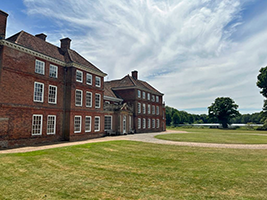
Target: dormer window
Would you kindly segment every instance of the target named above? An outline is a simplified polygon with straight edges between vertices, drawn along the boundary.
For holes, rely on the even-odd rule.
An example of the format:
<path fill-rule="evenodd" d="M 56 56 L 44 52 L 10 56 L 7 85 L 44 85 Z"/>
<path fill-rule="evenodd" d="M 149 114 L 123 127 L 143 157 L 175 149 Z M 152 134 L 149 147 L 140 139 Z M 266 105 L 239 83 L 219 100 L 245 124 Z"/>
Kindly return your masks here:
<path fill-rule="evenodd" d="M 83 72 L 79 70 L 76 70 L 76 81 L 82 83 L 83 81 Z"/>

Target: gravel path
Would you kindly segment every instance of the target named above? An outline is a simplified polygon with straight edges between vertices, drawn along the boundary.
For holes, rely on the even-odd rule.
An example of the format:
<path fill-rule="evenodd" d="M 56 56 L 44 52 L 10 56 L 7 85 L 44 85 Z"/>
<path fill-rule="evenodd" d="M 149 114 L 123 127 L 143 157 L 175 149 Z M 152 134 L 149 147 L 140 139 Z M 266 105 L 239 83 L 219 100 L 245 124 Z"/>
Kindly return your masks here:
<path fill-rule="evenodd" d="M 101 142 L 112 141 L 124 140 L 135 141 L 145 142 L 152 143 L 161 144 L 174 145 L 183 146 L 200 147 L 221 148 L 243 149 L 267 149 L 267 144 L 256 144 L 252 145 L 246 144 L 221 144 L 207 143 L 185 142 L 172 141 L 162 140 L 155 138 L 155 136 L 160 134 L 181 133 L 187 133 L 183 131 L 174 131 L 168 130 L 165 132 L 148 133 L 136 134 L 129 135 L 115 136 L 110 136 L 99 138 L 81 141 L 71 142 L 63 142 L 55 144 L 46 145 L 40 146 L 33 146 L 23 147 L 12 149 L 0 150 L 0 154 L 11 153 L 19 153 L 35 151 L 40 150 L 49 149 L 68 146 L 84 144 L 89 143 Z"/>

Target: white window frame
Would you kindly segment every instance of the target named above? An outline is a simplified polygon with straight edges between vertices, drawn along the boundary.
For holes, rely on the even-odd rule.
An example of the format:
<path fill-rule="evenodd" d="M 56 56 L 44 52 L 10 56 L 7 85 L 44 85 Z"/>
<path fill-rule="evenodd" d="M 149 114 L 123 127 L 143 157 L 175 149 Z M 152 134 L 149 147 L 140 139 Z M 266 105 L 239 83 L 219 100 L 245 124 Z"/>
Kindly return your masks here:
<path fill-rule="evenodd" d="M 142 95 L 143 99 L 146 99 L 146 94 L 143 90 Z"/>
<path fill-rule="evenodd" d="M 86 84 L 88 85 L 92 85 L 92 74 L 88 73 L 86 73 Z M 90 81 L 91 82 L 88 81 L 89 79 Z"/>
<path fill-rule="evenodd" d="M 112 115 L 105 115 L 104 122 L 104 129 L 105 131 L 112 130 Z M 110 118 L 110 129 L 106 129 L 106 117 Z"/>
<path fill-rule="evenodd" d="M 150 129 L 151 127 L 151 119 L 149 117 L 148 121 L 148 125 L 147 128 Z"/>
<path fill-rule="evenodd" d="M 151 114 L 151 106 L 152 105 L 148 104 L 147 109 L 148 114 Z"/>
<path fill-rule="evenodd" d="M 146 120 L 147 119 L 143 118 L 143 129 L 146 129 Z"/>
<path fill-rule="evenodd" d="M 138 129 L 141 129 L 141 118 L 138 118 Z"/>
<path fill-rule="evenodd" d="M 150 93 L 147 93 L 147 100 L 150 100 Z"/>
<path fill-rule="evenodd" d="M 141 103 L 138 102 L 137 107 L 137 112 L 140 113 L 141 113 Z"/>
<path fill-rule="evenodd" d="M 156 102 L 159 102 L 159 96 L 156 96 Z"/>
<path fill-rule="evenodd" d="M 75 106 L 77 106 L 81 107 L 83 102 L 83 91 L 78 89 L 76 89 L 75 92 Z M 81 95 L 80 104 L 77 103 L 77 92 L 81 92 Z"/>
<path fill-rule="evenodd" d="M 157 124 L 157 128 L 161 127 L 160 126 L 159 119 L 156 120 Z"/>
<path fill-rule="evenodd" d="M 97 76 L 95 78 L 95 86 L 97 87 L 101 87 L 101 78 Z M 98 78 L 98 82 L 97 80 Z M 98 83 L 100 84 L 97 84 Z"/>
<path fill-rule="evenodd" d="M 82 83 L 83 81 L 83 72 L 77 69 L 76 70 L 76 82 L 78 82 Z M 78 73 L 80 73 L 81 80 L 79 79 L 78 78 Z"/>
<path fill-rule="evenodd" d="M 32 119 L 32 136 L 38 135 L 42 135 L 43 120 L 43 115 L 37 114 L 33 114 Z M 36 130 L 34 126 L 38 125 L 33 123 L 35 122 L 35 117 L 41 117 L 40 121 L 41 121 L 39 129 L 37 129 L 38 131 L 38 133 L 34 133 L 34 130 Z"/>
<path fill-rule="evenodd" d="M 95 132 L 99 132 L 100 131 L 100 118 L 101 117 L 97 116 L 95 118 L 94 124 L 94 128 Z M 99 123 L 97 129 L 96 128 L 96 119 L 98 119 L 99 121 Z"/>
<path fill-rule="evenodd" d="M 152 105 L 152 114 L 155 115 L 155 105 Z"/>
<path fill-rule="evenodd" d="M 56 115 L 48 115 L 47 118 L 47 135 L 52 135 L 56 133 Z M 50 127 L 49 126 L 49 118 L 51 118 L 51 117 L 55 119 L 53 120 L 54 124 L 52 128 Z M 53 132 L 49 132 L 50 129 L 53 129 Z"/>
<path fill-rule="evenodd" d="M 97 93 L 95 95 L 95 108 L 101 108 L 101 94 Z M 99 96 L 99 101 L 97 104 L 97 96 Z"/>
<path fill-rule="evenodd" d="M 86 116 L 85 119 L 85 132 L 91 132 L 92 119 L 91 116 Z M 89 129 L 87 129 L 87 119 L 90 119 Z"/>
<path fill-rule="evenodd" d="M 152 128 L 155 128 L 155 119 L 152 119 Z"/>
<path fill-rule="evenodd" d="M 156 106 L 156 114 L 159 115 L 159 106 Z"/>
<path fill-rule="evenodd" d="M 58 78 L 58 66 L 51 64 L 50 63 L 49 70 L 49 76 L 52 78 Z M 52 75 L 54 74 L 50 72 L 53 70 L 55 70 L 55 72 L 53 71 L 55 74 L 55 76 Z"/>
<path fill-rule="evenodd" d="M 45 62 L 37 59 L 35 61 L 35 73 L 45 75 Z M 38 69 L 37 71 L 37 67 L 38 65 Z"/>
<path fill-rule="evenodd" d="M 146 114 L 146 104 L 143 103 L 143 114 Z"/>
<path fill-rule="evenodd" d="M 141 91 L 139 89 L 137 92 L 137 97 L 140 98 L 141 98 Z"/>
<path fill-rule="evenodd" d="M 90 92 L 86 91 L 86 107 L 92 107 L 92 92 Z M 88 101 L 88 95 L 87 97 L 88 93 L 90 96 L 90 101 Z M 88 105 L 88 103 L 89 103 L 89 104 Z"/>
<path fill-rule="evenodd" d="M 82 116 L 76 115 L 74 117 L 74 133 L 81 133 L 82 121 Z M 76 124 L 75 125 L 76 121 L 75 121 L 77 117 L 78 119 L 79 117 L 80 121 L 79 130 L 76 130 L 75 132 Z"/>
<path fill-rule="evenodd" d="M 48 103 L 53 104 L 57 104 L 57 86 L 51 85 L 49 85 L 48 88 Z M 50 101 L 50 90 L 51 92 L 50 88 L 55 88 L 55 97 L 53 97 L 54 99 L 54 101 Z"/>
<path fill-rule="evenodd" d="M 44 84 L 39 82 L 34 82 L 34 88 L 33 101 L 35 102 L 39 102 L 43 103 L 44 101 Z M 42 95 L 41 100 L 36 100 L 36 93 L 37 93 L 36 89 L 37 91 L 36 84 L 38 84 L 42 86 Z"/>
<path fill-rule="evenodd" d="M 152 102 L 155 102 L 155 96 L 153 94 L 151 98 Z"/>

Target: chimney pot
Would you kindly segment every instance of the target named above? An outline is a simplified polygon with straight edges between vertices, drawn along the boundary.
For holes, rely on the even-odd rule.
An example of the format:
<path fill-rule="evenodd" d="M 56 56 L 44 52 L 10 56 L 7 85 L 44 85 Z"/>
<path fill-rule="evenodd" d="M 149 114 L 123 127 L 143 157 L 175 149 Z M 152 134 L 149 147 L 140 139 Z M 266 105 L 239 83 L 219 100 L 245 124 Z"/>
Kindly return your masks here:
<path fill-rule="evenodd" d="M 48 36 L 43 33 L 35 35 L 37 37 L 45 41 L 46 41 L 46 37 Z"/>
<path fill-rule="evenodd" d="M 136 81 L 138 78 L 138 71 L 134 70 L 136 71 L 132 71 L 132 76 Z"/>
<path fill-rule="evenodd" d="M 64 52 L 68 50 L 69 48 L 70 50 L 70 46 L 71 40 L 70 38 L 64 38 L 60 40 L 61 42 L 61 48 Z"/>
<path fill-rule="evenodd" d="M 6 27 L 8 14 L 4 12 L 1 10 L 0 11 L 0 39 L 5 39 L 6 35 Z"/>

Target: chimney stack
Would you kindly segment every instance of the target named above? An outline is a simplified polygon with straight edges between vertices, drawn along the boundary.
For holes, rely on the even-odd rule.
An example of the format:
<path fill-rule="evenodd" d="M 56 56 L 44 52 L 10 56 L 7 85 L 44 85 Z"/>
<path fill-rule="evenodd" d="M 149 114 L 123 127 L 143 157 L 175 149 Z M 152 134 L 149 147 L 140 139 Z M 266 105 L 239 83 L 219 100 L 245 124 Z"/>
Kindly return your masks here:
<path fill-rule="evenodd" d="M 48 36 L 43 33 L 40 33 L 42 34 L 38 34 L 34 36 L 37 37 L 45 41 L 46 41 L 46 37 Z"/>
<path fill-rule="evenodd" d="M 64 38 L 60 40 L 61 42 L 61 47 L 62 51 L 66 52 L 69 48 L 70 50 L 70 47 L 71 39 L 67 38 Z"/>
<path fill-rule="evenodd" d="M 1 10 L 0 11 L 0 39 L 5 39 L 6 35 L 6 27 L 8 14 L 4 12 Z"/>
<path fill-rule="evenodd" d="M 138 78 L 138 71 L 134 70 L 136 71 L 132 71 L 132 76 L 136 81 Z"/>

